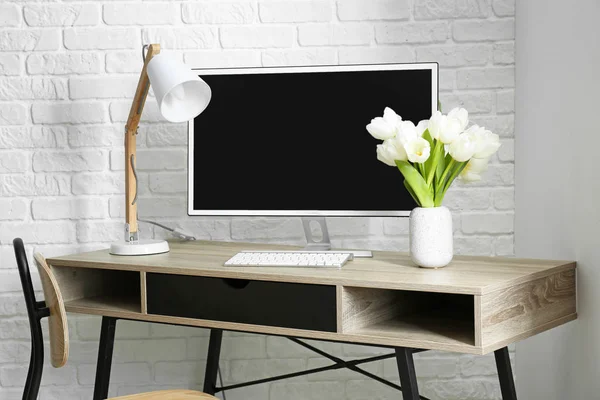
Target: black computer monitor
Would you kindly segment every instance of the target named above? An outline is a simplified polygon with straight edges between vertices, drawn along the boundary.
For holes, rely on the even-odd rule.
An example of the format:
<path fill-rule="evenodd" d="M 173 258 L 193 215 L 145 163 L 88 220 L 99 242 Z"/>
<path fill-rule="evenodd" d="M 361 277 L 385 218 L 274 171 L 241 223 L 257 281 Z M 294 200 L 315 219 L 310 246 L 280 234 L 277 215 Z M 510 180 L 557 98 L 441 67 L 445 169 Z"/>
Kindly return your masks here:
<path fill-rule="evenodd" d="M 400 171 L 377 160 L 376 145 L 380 142 L 367 132 L 366 125 L 374 118 L 382 115 L 385 107 L 390 107 L 404 119 L 416 123 L 429 118 L 438 107 L 438 63 L 396 63 L 388 64 L 215 69 L 193 69 L 212 89 L 212 98 L 207 108 L 189 124 L 188 214 L 195 216 L 407 216 L 416 205 L 404 186 Z"/>

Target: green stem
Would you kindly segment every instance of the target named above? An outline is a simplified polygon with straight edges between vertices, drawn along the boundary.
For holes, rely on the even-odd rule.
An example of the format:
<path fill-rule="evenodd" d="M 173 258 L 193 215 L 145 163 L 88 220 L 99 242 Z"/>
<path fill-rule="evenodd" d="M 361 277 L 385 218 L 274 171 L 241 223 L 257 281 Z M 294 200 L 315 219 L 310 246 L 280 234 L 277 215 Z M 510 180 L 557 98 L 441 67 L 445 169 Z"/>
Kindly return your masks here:
<path fill-rule="evenodd" d="M 454 168 L 450 176 L 440 192 L 436 192 L 435 203 L 436 206 L 440 206 L 447 191 L 450 187 L 452 183 L 460 173 L 461 173 L 468 163 L 468 162 L 462 162 L 457 164 Z"/>
<path fill-rule="evenodd" d="M 429 144 L 431 153 L 430 152 L 430 157 L 423 163 L 424 167 L 424 172 L 423 176 L 426 178 L 427 175 L 431 169 L 435 169 L 436 168 L 434 164 L 433 165 L 434 160 L 434 156 L 433 158 L 434 152 L 435 142 L 433 138 L 431 136 L 428 129 L 426 129 L 423 133 L 422 138 L 426 140 Z"/>
<path fill-rule="evenodd" d="M 449 178 L 445 186 L 443 191 L 444 195 L 445 193 L 449 188 L 456 177 L 461 173 L 468 163 L 468 161 L 460 163 L 455 169 Z"/>
<path fill-rule="evenodd" d="M 418 200 L 418 204 L 422 207 L 434 207 L 433 193 L 430 187 L 428 187 L 424 179 L 415 166 L 406 161 L 396 160 L 396 165 L 410 186 Z"/>
<path fill-rule="evenodd" d="M 425 165 L 421 163 L 415 163 L 412 165 L 415 165 L 419 173 L 424 177 L 425 175 Z"/>
<path fill-rule="evenodd" d="M 443 189 L 445 185 L 445 181 L 448 175 L 453 168 L 456 163 L 456 161 L 452 158 L 450 158 L 450 160 L 447 164 L 445 169 L 440 179 L 437 183 L 438 183 L 436 189 L 436 194 L 441 190 L 439 189 Z"/>
<path fill-rule="evenodd" d="M 427 176 L 426 181 L 428 185 L 432 185 L 431 184 L 435 175 L 436 167 L 439 161 L 439 157 L 441 153 L 441 147 L 439 146 L 443 146 L 442 142 L 439 140 L 435 140 L 435 143 L 433 149 L 431 149 L 432 153 L 430 155 L 431 159 L 432 157 L 431 165 L 427 174 Z"/>

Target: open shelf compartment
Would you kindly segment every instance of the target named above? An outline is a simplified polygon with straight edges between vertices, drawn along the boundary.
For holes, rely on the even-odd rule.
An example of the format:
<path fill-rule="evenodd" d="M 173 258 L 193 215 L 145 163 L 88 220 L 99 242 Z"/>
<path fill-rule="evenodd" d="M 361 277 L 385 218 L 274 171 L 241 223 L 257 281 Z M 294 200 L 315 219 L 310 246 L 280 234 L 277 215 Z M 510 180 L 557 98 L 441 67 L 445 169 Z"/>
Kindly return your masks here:
<path fill-rule="evenodd" d="M 340 305 L 341 317 L 338 321 L 338 328 L 341 333 L 361 336 L 382 337 L 401 340 L 426 342 L 452 346 L 475 346 L 475 324 L 474 297 L 470 295 L 364 288 L 355 287 L 341 287 Z"/>
<path fill-rule="evenodd" d="M 77 308 L 95 309 L 101 314 L 108 312 L 129 312 L 140 313 L 142 308 L 140 276 L 140 272 L 102 269 L 53 266 L 52 269 L 58 282 L 67 310 L 77 312 Z"/>

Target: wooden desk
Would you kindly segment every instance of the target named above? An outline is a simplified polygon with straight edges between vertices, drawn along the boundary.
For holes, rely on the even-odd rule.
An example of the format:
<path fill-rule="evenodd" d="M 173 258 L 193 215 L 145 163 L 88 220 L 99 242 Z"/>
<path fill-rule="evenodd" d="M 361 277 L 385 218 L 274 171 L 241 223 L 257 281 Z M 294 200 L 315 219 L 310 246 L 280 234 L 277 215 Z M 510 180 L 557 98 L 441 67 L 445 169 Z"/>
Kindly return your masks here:
<path fill-rule="evenodd" d="M 450 266 L 436 270 L 414 267 L 407 253 L 374 251 L 374 258 L 357 258 L 338 269 L 251 267 L 224 267 L 223 263 L 238 251 L 249 249 L 299 249 L 293 246 L 207 241 L 170 241 L 170 253 L 148 256 L 114 256 L 104 250 L 48 259 L 61 288 L 68 312 L 99 315 L 109 317 L 211 328 L 215 331 L 228 330 L 376 345 L 385 347 L 441 350 L 482 355 L 502 349 L 508 345 L 577 318 L 575 262 L 491 257 L 456 256 Z"/>

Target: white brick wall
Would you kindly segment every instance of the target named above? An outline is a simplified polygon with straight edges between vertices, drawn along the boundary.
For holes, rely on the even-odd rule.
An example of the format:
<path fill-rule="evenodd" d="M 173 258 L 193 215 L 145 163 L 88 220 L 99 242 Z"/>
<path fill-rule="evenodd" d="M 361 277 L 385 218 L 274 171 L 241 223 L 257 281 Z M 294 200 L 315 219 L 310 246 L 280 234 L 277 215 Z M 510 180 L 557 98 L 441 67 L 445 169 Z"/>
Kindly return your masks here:
<path fill-rule="evenodd" d="M 445 201 L 454 213 L 456 251 L 464 254 L 513 255 L 514 169 L 514 0 L 276 0 L 79 2 L 20 1 L 0 3 L 0 399 L 20 399 L 29 355 L 29 331 L 11 244 L 13 237 L 22 236 L 30 252 L 36 248 L 49 256 L 101 248 L 122 236 L 123 196 L 122 132 L 141 65 L 141 44 L 153 41 L 194 67 L 220 67 L 431 61 L 440 62 L 441 101 L 444 111 L 461 104 L 471 112 L 471 119 L 501 135 L 503 144 L 481 183 L 454 186 Z M 140 216 L 179 226 L 203 239 L 269 241 L 303 244 L 303 231 L 298 219 L 191 218 L 186 216 L 186 125 L 165 124 L 151 98 L 144 111 L 139 138 Z M 207 330 L 128 322 L 118 323 L 111 395 L 178 386 L 201 387 L 207 343 Z M 422 394 L 434 399 L 500 399 L 493 358 L 434 352 L 419 355 L 416 362 Z M 229 333 L 224 338 L 221 366 L 226 384 L 323 364 L 327 361 L 281 338 Z M 347 370 L 231 391 L 227 399 L 292 399 L 399 399 L 399 393 Z M 70 364 L 61 370 L 45 369 L 40 399 L 46 400 L 90 399 L 93 383 L 100 318 L 72 316 L 70 321 L 72 346 Z M 407 250 L 407 219 L 337 219 L 328 220 L 335 246 Z M 349 358 L 382 353 L 380 348 L 314 342 L 335 355 Z M 397 381 L 397 368 L 392 360 L 368 365 L 369 371 Z M 166 232 L 141 223 L 142 235 L 166 237 Z"/>

